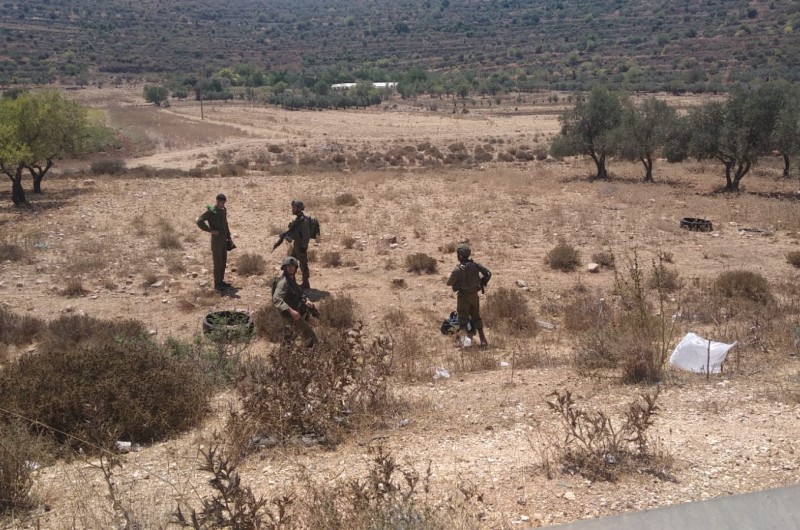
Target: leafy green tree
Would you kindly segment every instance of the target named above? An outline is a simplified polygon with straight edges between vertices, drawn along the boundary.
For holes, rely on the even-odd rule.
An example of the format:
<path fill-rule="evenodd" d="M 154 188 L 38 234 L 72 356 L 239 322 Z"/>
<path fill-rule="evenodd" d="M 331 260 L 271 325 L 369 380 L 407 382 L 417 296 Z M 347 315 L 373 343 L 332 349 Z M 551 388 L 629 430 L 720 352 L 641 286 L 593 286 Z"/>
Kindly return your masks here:
<path fill-rule="evenodd" d="M 49 170 L 57 159 L 72 156 L 80 156 L 88 150 L 89 129 L 85 110 L 77 104 L 66 99 L 58 91 L 44 91 L 39 93 L 19 95 L 15 100 L 3 99 L 0 103 L 0 123 L 4 124 L 0 151 L 0 168 L 12 181 L 12 201 L 17 205 L 26 204 L 26 199 L 21 184 L 22 173 L 26 169 L 33 178 L 33 193 L 41 193 L 41 182 Z"/>
<path fill-rule="evenodd" d="M 791 157 L 800 154 L 800 91 L 797 87 L 784 85 L 783 89 L 786 91 L 783 105 L 778 113 L 775 126 L 772 135 L 773 148 L 781 155 L 784 161 L 783 177 L 787 179 L 790 175 Z"/>
<path fill-rule="evenodd" d="M 166 87 L 159 85 L 145 85 L 143 92 L 144 99 L 149 103 L 154 103 L 158 108 L 167 101 L 169 92 Z"/>
<path fill-rule="evenodd" d="M 643 164 L 645 169 L 644 182 L 653 182 L 653 159 L 656 152 L 663 147 L 676 119 L 676 111 L 665 102 L 654 97 L 646 98 L 639 107 L 627 100 L 624 105 L 617 138 L 619 154 L 627 160 L 638 160 Z"/>
<path fill-rule="evenodd" d="M 609 179 L 606 167 L 606 157 L 614 153 L 616 145 L 616 130 L 621 121 L 622 107 L 622 99 L 619 94 L 602 87 L 594 87 L 586 100 L 579 98 L 575 107 L 564 112 L 559 118 L 561 125 L 561 131 L 555 138 L 551 147 L 551 153 L 557 157 L 576 155 L 589 155 L 597 167 L 596 179 Z"/>
<path fill-rule="evenodd" d="M 761 156 L 770 153 L 772 136 L 782 104 L 783 98 L 780 93 L 771 86 L 765 85 L 755 91 L 739 87 L 735 88 L 726 103 L 710 102 L 692 111 L 689 116 L 690 137 L 688 143 L 687 155 L 700 159 L 716 159 L 723 163 L 725 170 L 726 185 L 724 191 L 739 191 L 740 183 Z"/>

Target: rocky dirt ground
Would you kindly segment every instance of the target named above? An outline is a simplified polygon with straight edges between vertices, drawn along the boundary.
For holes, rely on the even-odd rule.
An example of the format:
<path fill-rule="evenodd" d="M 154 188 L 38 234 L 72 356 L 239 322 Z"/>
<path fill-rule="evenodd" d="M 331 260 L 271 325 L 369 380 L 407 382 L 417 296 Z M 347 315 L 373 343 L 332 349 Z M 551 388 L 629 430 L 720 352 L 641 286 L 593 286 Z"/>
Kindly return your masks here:
<path fill-rule="evenodd" d="M 303 479 L 330 485 L 365 473 L 370 447 L 381 441 L 401 463 L 422 472 L 430 462 L 434 496 L 444 499 L 466 481 L 482 493 L 474 525 L 493 528 L 536 527 L 797 483 L 800 478 L 798 363 L 790 331 L 775 340 L 745 343 L 734 350 L 724 374 L 709 378 L 669 370 L 659 400 L 662 408 L 653 428 L 658 448 L 674 462 L 667 478 L 644 474 L 623 475 L 617 483 L 594 482 L 555 470 L 551 479 L 544 471 L 564 430 L 545 402 L 552 391 L 570 389 L 582 405 L 617 415 L 646 388 L 622 385 L 614 379 L 581 377 L 571 365 L 576 341 L 562 326 L 563 307 L 579 291 L 610 298 L 615 278 L 610 270 L 591 275 L 585 270 L 591 254 L 609 249 L 622 258 L 636 248 L 644 264 L 667 251 L 684 285 L 677 300 L 725 270 L 746 269 L 763 274 L 786 303 L 796 299 L 797 270 L 786 262 L 786 252 L 800 250 L 800 211 L 795 200 L 796 182 L 779 181 L 770 162 L 745 179 L 747 193 L 730 196 L 716 193 L 721 168 L 710 163 L 656 164 L 656 185 L 639 184 L 640 166 L 612 160 L 612 181 L 589 183 L 590 168 L 584 160 L 534 160 L 427 167 L 326 171 L 256 167 L 258 155 L 279 144 L 286 152 L 322 149 L 336 142 L 346 154 L 367 146 L 375 150 L 428 141 L 444 152 L 451 143 L 537 146 L 558 131 L 557 106 L 513 103 L 456 115 L 408 105 L 346 112 L 291 112 L 243 104 L 207 105 L 203 122 L 190 101 L 157 111 L 141 105 L 138 91 L 105 90 L 79 93 L 80 99 L 126 121 L 146 140 L 147 155 L 126 162 L 164 168 L 213 167 L 213 160 L 248 158 L 250 163 L 235 176 L 163 178 L 93 176 L 51 177 L 29 211 L 11 208 L 8 189 L 0 192 L 0 224 L 5 238 L 28 247 L 29 261 L 0 264 L 0 302 L 14 311 L 50 319 L 65 313 L 142 320 L 157 338 L 193 338 L 205 313 L 217 309 L 257 310 L 267 302 L 269 282 L 285 249 L 269 253 L 277 231 L 290 221 L 289 200 L 300 197 L 322 224 L 322 237 L 312 247 L 318 255 L 339 251 L 344 266 L 325 268 L 319 258 L 312 266 L 312 285 L 324 292 L 352 295 L 368 330 L 379 331 L 389 310 L 402 310 L 431 357 L 430 371 L 417 381 L 392 383 L 406 406 L 376 431 L 360 433 L 331 451 L 313 446 L 264 451 L 241 464 L 243 479 L 260 495 L 271 496 L 302 486 Z M 437 330 L 442 318 L 454 308 L 455 300 L 444 281 L 456 258 L 442 247 L 467 238 L 474 247 L 474 257 L 495 272 L 490 288 L 520 289 L 539 318 L 557 325 L 531 339 L 504 338 L 487 325 L 493 370 L 464 370 L 461 359 L 480 352 L 460 352 Z M 215 399 L 215 414 L 197 431 L 123 456 L 124 466 L 115 472 L 121 498 L 147 529 L 164 527 L 179 497 L 198 503 L 209 478 L 198 471 L 199 449 L 207 447 L 235 398 L 224 393 Z M 100 471 L 78 458 L 38 470 L 35 491 L 42 505 L 31 517 L 4 521 L 8 528 L 110 528 L 117 524 Z M 218 191 L 227 193 L 230 224 L 238 247 L 230 256 L 227 279 L 239 289 L 235 296 L 220 296 L 211 290 L 209 243 L 193 222 Z M 562 239 L 581 251 L 583 265 L 574 273 L 555 272 L 544 265 L 544 256 Z M 743 337 L 724 323 L 699 326 L 678 320 L 676 338 L 690 329 L 724 342 Z M 265 256 L 271 268 L 263 276 L 238 277 L 236 257 L 247 251 Z M 424 251 L 438 260 L 438 273 L 418 275 L 405 271 L 405 256 Z M 690 233 L 677 228 L 681 217 L 713 219 L 713 233 Z M 181 248 L 161 249 L 158 241 L 168 225 L 178 236 Z M 80 277 L 87 294 L 71 298 L 62 294 L 70 278 Z M 526 356 L 529 368 L 512 372 L 507 365 L 516 355 Z M 336 196 L 349 192 L 359 200 L 355 206 L 336 205 Z M 271 346 L 260 340 L 250 347 L 257 356 Z M 434 380 L 434 368 L 446 368 L 452 377 Z M 11 357 L 35 351 L 35 344 L 10 352 Z M 391 288 L 395 278 L 404 278 L 405 288 Z"/>

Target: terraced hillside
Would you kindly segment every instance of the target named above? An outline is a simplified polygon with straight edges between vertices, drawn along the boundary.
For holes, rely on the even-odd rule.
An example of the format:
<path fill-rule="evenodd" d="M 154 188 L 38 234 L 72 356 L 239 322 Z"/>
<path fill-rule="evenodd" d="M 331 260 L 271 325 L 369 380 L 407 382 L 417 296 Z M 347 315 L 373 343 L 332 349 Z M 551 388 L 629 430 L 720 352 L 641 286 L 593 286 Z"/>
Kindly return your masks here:
<path fill-rule="evenodd" d="M 85 84 L 97 79 L 188 72 L 198 74 L 243 62 L 268 70 L 318 70 L 338 64 L 344 72 L 380 70 L 390 75 L 414 67 L 435 70 L 458 68 L 475 70 L 478 76 L 501 72 L 514 79 L 505 89 L 578 88 L 596 82 L 638 90 L 672 89 L 717 90 L 732 82 L 769 77 L 796 79 L 800 76 L 800 0 L 612 0 L 276 0 L 268 2 L 257 0 L 180 0 L 4 0 L 0 14 L 0 84 L 58 81 Z"/>

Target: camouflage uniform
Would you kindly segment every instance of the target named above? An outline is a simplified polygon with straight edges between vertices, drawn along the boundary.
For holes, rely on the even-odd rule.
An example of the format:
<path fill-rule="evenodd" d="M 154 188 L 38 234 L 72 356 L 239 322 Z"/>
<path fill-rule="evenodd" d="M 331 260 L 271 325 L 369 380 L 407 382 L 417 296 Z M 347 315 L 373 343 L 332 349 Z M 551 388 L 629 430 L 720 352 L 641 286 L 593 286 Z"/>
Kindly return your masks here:
<path fill-rule="evenodd" d="M 307 217 L 301 211 L 292 223 L 290 223 L 288 230 L 288 235 L 293 242 L 293 246 L 291 256 L 296 258 L 299 263 L 299 268 L 302 274 L 303 282 L 302 286 L 306 288 L 310 287 L 309 282 L 310 274 L 308 264 L 308 248 L 311 237 L 310 225 Z"/>
<path fill-rule="evenodd" d="M 295 279 L 284 274 L 278 278 L 272 297 L 272 304 L 279 310 L 284 321 L 285 329 L 283 343 L 287 344 L 291 342 L 296 332 L 301 333 L 305 340 L 307 346 L 313 346 L 317 341 L 317 336 L 307 321 L 308 313 L 306 305 L 307 299 L 303 292 L 301 287 L 297 284 Z M 293 309 L 301 314 L 301 318 L 294 320 L 289 312 L 289 308 Z"/>
<path fill-rule="evenodd" d="M 227 209 L 209 205 L 206 211 L 202 213 L 196 222 L 197 226 L 202 230 L 208 232 L 217 231 L 218 235 L 211 235 L 211 247 L 213 262 L 215 288 L 224 287 L 224 277 L 227 260 L 227 248 L 231 235 L 228 225 L 226 210 Z"/>
<path fill-rule="evenodd" d="M 457 313 L 459 329 L 466 330 L 470 318 L 475 329 L 479 335 L 482 348 L 487 348 L 488 344 L 483 329 L 483 324 L 480 314 L 480 305 L 478 291 L 483 289 L 488 283 L 491 277 L 491 272 L 485 267 L 470 259 L 471 249 L 468 244 L 460 244 L 457 248 L 457 255 L 460 263 L 452 272 L 447 282 L 457 294 Z"/>

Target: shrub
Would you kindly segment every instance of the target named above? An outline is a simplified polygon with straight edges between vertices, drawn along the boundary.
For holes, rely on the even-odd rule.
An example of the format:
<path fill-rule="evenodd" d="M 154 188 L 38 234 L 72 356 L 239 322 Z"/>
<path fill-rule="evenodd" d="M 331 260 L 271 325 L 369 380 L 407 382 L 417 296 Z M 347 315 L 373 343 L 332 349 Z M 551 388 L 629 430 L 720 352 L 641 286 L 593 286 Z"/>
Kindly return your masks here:
<path fill-rule="evenodd" d="M 417 253 L 406 256 L 406 266 L 409 271 L 419 274 L 423 272 L 430 274 L 436 273 L 437 269 L 437 261 L 432 257 L 424 253 Z"/>
<path fill-rule="evenodd" d="M 354 237 L 350 236 L 346 236 L 342 238 L 342 245 L 347 249 L 352 249 L 357 241 Z"/>
<path fill-rule="evenodd" d="M 120 175 L 126 172 L 126 165 L 124 160 L 120 158 L 105 158 L 92 161 L 91 168 L 92 173 L 99 175 L 105 174 L 108 175 Z"/>
<path fill-rule="evenodd" d="M 255 437 L 269 437 L 279 441 L 285 441 L 298 434 L 310 436 L 321 443 L 336 444 L 342 430 L 358 427 L 360 421 L 374 422 L 379 417 L 388 400 L 385 358 L 390 346 L 384 338 L 369 342 L 360 333 L 354 334 L 330 332 L 324 333 L 311 354 L 301 346 L 287 345 L 272 348 L 268 359 L 253 358 L 242 366 L 242 374 L 238 388 L 242 398 L 242 412 L 231 416 L 226 430 L 231 436 L 232 454 L 243 455 L 254 448 L 251 442 Z"/>
<path fill-rule="evenodd" d="M 534 337 L 538 332 L 539 328 L 535 317 L 532 313 L 523 294 L 519 291 L 504 287 L 500 287 L 489 294 L 486 298 L 482 312 L 484 320 L 511 335 L 519 337 Z"/>
<path fill-rule="evenodd" d="M 320 324 L 338 330 L 346 330 L 351 328 L 356 322 L 356 305 L 353 299 L 347 295 L 341 296 L 332 296 L 319 305 L 319 320 Z"/>
<path fill-rule="evenodd" d="M 82 317 L 69 317 L 52 322 L 39 354 L 23 356 L 0 374 L 0 407 L 37 422 L 38 430 L 51 436 L 59 443 L 92 452 L 100 448 L 109 448 L 119 439 L 142 443 L 152 442 L 193 427 L 203 418 L 208 406 L 209 390 L 204 377 L 194 365 L 170 357 L 164 349 L 140 334 L 141 324 L 108 322 Z"/>
<path fill-rule="evenodd" d="M 284 332 L 284 321 L 279 311 L 271 303 L 259 309 L 253 316 L 255 328 L 257 336 L 265 339 L 273 343 L 279 343 L 282 341 Z"/>
<path fill-rule="evenodd" d="M 3 306 L 0 306 L 0 343 L 12 345 L 17 345 L 28 344 L 38 337 L 44 330 L 46 325 L 43 320 L 27 315 L 19 316 Z"/>
<path fill-rule="evenodd" d="M 80 276 L 73 276 L 67 279 L 66 286 L 60 292 L 61 296 L 71 297 L 69 298 L 84 296 L 88 291 L 83 287 L 82 280 Z"/>
<path fill-rule="evenodd" d="M 580 263 L 578 251 L 573 247 L 564 241 L 560 241 L 553 249 L 548 252 L 545 259 L 545 263 L 551 267 L 551 268 L 567 272 L 574 270 Z"/>
<path fill-rule="evenodd" d="M 800 251 L 792 251 L 787 254 L 787 262 L 796 267 L 800 268 Z M 1 249 L 0 252 L 2 252 Z"/>
<path fill-rule="evenodd" d="M 769 284 L 765 277 L 757 273 L 743 270 L 735 270 L 722 272 L 714 282 L 714 290 L 721 295 L 730 298 L 741 298 L 757 302 L 765 302 L 771 300 L 771 296 Z"/>
<path fill-rule="evenodd" d="M 338 206 L 355 206 L 358 204 L 358 200 L 354 194 L 347 192 L 349 193 L 344 193 L 339 195 L 335 197 L 334 203 Z"/>
<path fill-rule="evenodd" d="M 170 222 L 164 218 L 160 218 L 157 223 L 159 231 L 158 242 L 158 247 L 162 249 L 181 249 L 182 245 L 178 236 Z"/>
<path fill-rule="evenodd" d="M 25 249 L 17 244 L 6 241 L 0 241 L 0 262 L 9 261 L 15 262 L 20 261 L 26 258 L 27 254 Z"/>
<path fill-rule="evenodd" d="M 251 276 L 264 274 L 266 270 L 266 261 L 261 255 L 253 253 L 244 253 L 237 259 L 237 271 L 240 276 Z"/>
<path fill-rule="evenodd" d="M 667 292 L 672 292 L 677 290 L 681 287 L 678 270 L 666 268 L 662 263 L 660 263 L 656 265 L 655 264 L 647 285 L 652 289 L 662 289 Z"/>
<path fill-rule="evenodd" d="M 453 253 L 456 251 L 457 247 L 457 243 L 455 242 L 449 242 L 444 244 L 439 247 L 439 250 L 444 253 Z"/>
<path fill-rule="evenodd" d="M 325 267 L 337 267 L 341 266 L 342 262 L 340 253 L 336 251 L 329 251 L 322 254 L 322 262 Z"/>
<path fill-rule="evenodd" d="M 629 405 L 623 420 L 614 422 L 605 412 L 585 410 L 577 406 L 569 390 L 553 392 L 547 404 L 559 417 L 565 432 L 560 450 L 565 472 L 578 473 L 590 480 L 615 481 L 621 473 L 638 473 L 660 467 L 659 474 L 664 475 L 663 466 L 653 466 L 654 461 L 664 464 L 666 460 L 653 453 L 648 433 L 660 408 L 657 404 L 659 392 L 658 386 L 653 394 L 646 393 Z"/>
<path fill-rule="evenodd" d="M 593 262 L 607 269 L 614 269 L 615 265 L 615 257 L 613 253 L 604 251 L 593 254 L 591 258 Z"/>
<path fill-rule="evenodd" d="M 0 514 L 11 513 L 18 514 L 33 507 L 33 501 L 29 494 L 33 485 L 32 464 L 36 463 L 42 465 L 48 458 L 42 442 L 29 434 L 26 428 L 13 421 L 9 423 L 0 422 Z"/>
<path fill-rule="evenodd" d="M 570 331 L 586 331 L 605 327 L 610 323 L 611 313 L 610 309 L 603 299 L 597 301 L 594 297 L 588 296 L 581 296 L 566 305 L 564 309 L 564 328 Z"/>

